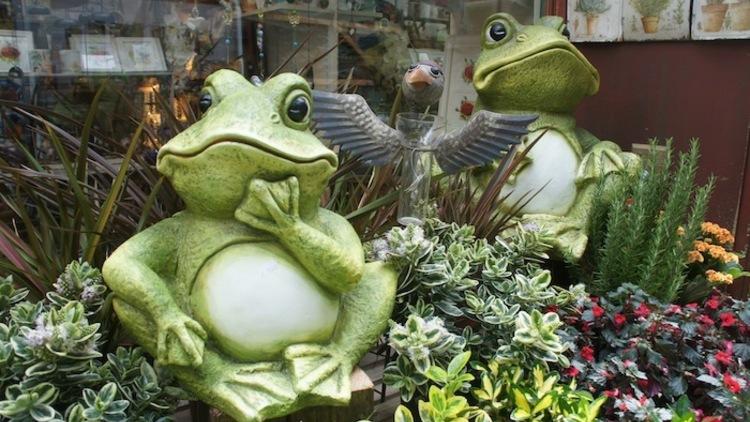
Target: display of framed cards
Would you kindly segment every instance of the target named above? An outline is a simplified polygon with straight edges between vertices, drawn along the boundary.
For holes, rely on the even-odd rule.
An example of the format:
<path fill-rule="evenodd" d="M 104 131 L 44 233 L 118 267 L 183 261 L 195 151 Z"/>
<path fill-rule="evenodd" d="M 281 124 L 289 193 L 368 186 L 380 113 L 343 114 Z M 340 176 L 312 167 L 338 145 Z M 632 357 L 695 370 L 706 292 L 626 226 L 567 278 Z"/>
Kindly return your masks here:
<path fill-rule="evenodd" d="M 30 31 L 0 30 L 0 74 L 6 74 L 12 68 L 17 66 L 25 72 L 29 72 L 31 69 L 29 57 L 29 53 L 34 49 L 33 33 Z"/>
<path fill-rule="evenodd" d="M 115 41 L 120 62 L 123 72 L 130 72 L 166 71 L 167 67 L 162 49 L 161 44 L 158 38 L 148 37 L 118 37 Z"/>
<path fill-rule="evenodd" d="M 75 34 L 70 36 L 71 48 L 80 52 L 82 70 L 85 72 L 120 72 L 121 68 L 113 37 L 106 35 L 79 35 Z"/>

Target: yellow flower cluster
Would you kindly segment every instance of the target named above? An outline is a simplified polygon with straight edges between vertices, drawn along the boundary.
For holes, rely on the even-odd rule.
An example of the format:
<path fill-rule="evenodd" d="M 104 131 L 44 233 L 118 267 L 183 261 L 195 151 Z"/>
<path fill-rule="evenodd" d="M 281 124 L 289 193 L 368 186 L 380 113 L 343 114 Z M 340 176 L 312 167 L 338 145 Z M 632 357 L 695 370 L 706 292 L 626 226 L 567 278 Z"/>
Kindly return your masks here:
<path fill-rule="evenodd" d="M 704 253 L 722 263 L 735 263 L 739 261 L 738 257 L 736 254 L 729 252 L 722 246 L 714 245 L 709 242 L 700 240 L 696 240 L 693 244 L 693 250 L 688 253 L 688 263 L 704 262 L 702 254 Z"/>
<path fill-rule="evenodd" d="M 733 275 L 725 273 L 716 271 L 711 269 L 706 271 L 706 275 L 709 282 L 717 284 L 731 284 L 733 281 Z"/>
<path fill-rule="evenodd" d="M 734 243 L 734 237 L 731 232 L 727 229 L 723 228 L 715 223 L 708 222 L 704 222 L 701 226 L 702 231 L 705 237 L 709 237 L 716 241 L 720 245 L 728 245 Z"/>

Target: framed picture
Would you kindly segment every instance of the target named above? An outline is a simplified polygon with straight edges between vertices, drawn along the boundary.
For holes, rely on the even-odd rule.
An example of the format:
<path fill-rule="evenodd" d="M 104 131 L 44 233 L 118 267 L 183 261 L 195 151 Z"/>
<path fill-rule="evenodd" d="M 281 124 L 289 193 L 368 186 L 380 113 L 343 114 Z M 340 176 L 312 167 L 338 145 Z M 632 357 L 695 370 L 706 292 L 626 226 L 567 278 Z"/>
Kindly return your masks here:
<path fill-rule="evenodd" d="M 121 66 L 124 72 L 167 71 L 167 67 L 159 38 L 149 37 L 119 37 L 115 40 Z"/>
<path fill-rule="evenodd" d="M 669 0 L 665 2 L 655 2 L 651 0 L 628 0 L 623 2 L 623 36 L 625 41 L 662 40 L 675 40 L 688 39 L 690 35 L 690 0 Z"/>
<path fill-rule="evenodd" d="M 750 1 L 738 0 L 721 2 L 705 0 L 693 0 L 692 39 L 727 39 L 750 38 Z"/>
<path fill-rule="evenodd" d="M 75 34 L 70 36 L 70 42 L 72 49 L 80 52 L 82 70 L 85 72 L 120 72 L 121 68 L 113 37 L 106 35 L 81 35 Z"/>
<path fill-rule="evenodd" d="M 29 53 L 34 49 L 33 34 L 31 31 L 0 30 L 0 76 L 6 75 L 9 70 L 16 66 L 20 68 L 26 73 L 31 72 Z"/>
<path fill-rule="evenodd" d="M 31 72 L 36 75 L 51 74 L 52 72 L 52 63 L 50 54 L 50 50 L 44 49 L 34 49 L 29 52 L 29 57 Z"/>
<path fill-rule="evenodd" d="M 63 74 L 78 74 L 82 72 L 81 61 L 81 53 L 76 50 L 59 50 L 60 63 L 60 67 L 56 72 Z"/>
<path fill-rule="evenodd" d="M 479 55 L 482 43 L 478 36 L 474 35 L 468 36 L 451 36 L 446 40 L 444 63 L 444 74 L 447 75 L 446 84 L 440 103 L 439 115 L 444 118 L 448 131 L 463 127 L 473 112 L 476 96 L 476 92 L 472 84 L 474 62 Z"/>
<path fill-rule="evenodd" d="M 568 28 L 571 34 L 570 38 L 572 41 L 597 42 L 606 42 L 617 41 L 622 38 L 623 2 L 628 0 L 568 0 Z"/>

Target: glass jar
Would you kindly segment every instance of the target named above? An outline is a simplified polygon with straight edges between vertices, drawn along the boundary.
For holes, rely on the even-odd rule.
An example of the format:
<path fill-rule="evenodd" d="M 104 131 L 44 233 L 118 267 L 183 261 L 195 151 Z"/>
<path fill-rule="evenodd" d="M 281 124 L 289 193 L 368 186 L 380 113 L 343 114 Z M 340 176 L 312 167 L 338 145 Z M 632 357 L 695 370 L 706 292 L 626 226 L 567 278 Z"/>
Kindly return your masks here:
<path fill-rule="evenodd" d="M 421 224 L 425 218 L 429 216 L 432 205 L 429 197 L 430 189 L 430 182 L 433 164 L 431 148 L 437 136 L 443 133 L 445 129 L 445 123 L 443 119 L 434 115 L 418 113 L 399 113 L 396 120 L 396 127 L 404 136 L 404 154 L 402 158 L 400 179 L 401 189 L 399 197 L 398 216 L 398 222 L 402 224 Z"/>

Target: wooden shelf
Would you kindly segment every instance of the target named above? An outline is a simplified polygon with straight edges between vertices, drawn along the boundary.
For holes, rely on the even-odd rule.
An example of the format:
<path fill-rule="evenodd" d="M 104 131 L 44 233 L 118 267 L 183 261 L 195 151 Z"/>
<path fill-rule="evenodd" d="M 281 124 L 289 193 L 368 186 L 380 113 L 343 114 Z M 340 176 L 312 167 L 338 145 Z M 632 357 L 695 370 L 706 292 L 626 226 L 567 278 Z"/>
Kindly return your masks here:
<path fill-rule="evenodd" d="M 266 18 L 270 15 L 282 15 L 286 16 L 295 11 L 303 19 L 307 18 L 309 19 L 332 20 L 336 18 L 340 21 L 352 21 L 359 22 L 376 20 L 383 17 L 381 13 L 373 11 L 356 11 L 340 10 L 333 8 L 323 8 L 304 5 L 295 5 L 283 3 L 276 3 L 263 8 L 242 13 L 242 17 L 257 20 Z"/>
<path fill-rule="evenodd" d="M 139 71 L 137 72 L 87 72 L 65 73 L 27 73 L 23 76 L 30 78 L 46 78 L 50 77 L 54 78 L 79 77 L 126 77 L 131 76 L 135 77 L 150 76 L 169 76 L 173 73 L 169 71 Z"/>

